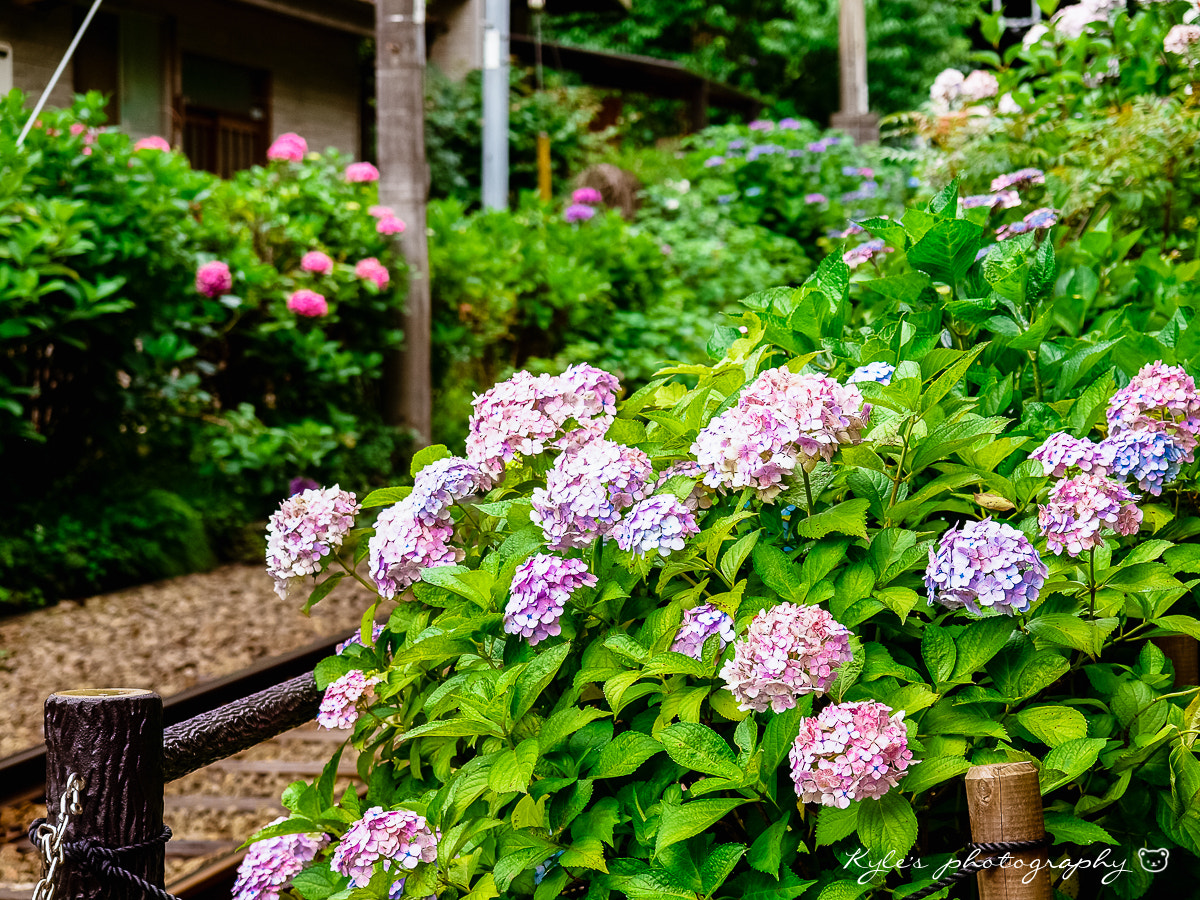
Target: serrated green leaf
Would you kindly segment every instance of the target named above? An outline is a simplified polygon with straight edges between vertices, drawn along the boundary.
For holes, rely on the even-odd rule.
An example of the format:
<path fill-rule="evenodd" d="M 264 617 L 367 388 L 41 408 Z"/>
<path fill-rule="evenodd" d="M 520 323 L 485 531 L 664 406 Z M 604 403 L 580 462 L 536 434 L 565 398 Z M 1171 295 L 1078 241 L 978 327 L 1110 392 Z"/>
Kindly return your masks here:
<path fill-rule="evenodd" d="M 658 739 L 674 761 L 696 772 L 736 780 L 744 776 L 744 770 L 738 764 L 734 752 L 720 735 L 703 724 L 687 722 L 680 722 L 667 727 L 658 733 Z"/>
<path fill-rule="evenodd" d="M 965 774 L 971 767 L 971 763 L 962 756 L 944 756 L 923 760 L 909 769 L 900 786 L 902 790 L 915 794 L 955 777 Z"/>
<path fill-rule="evenodd" d="M 841 503 L 827 510 L 820 512 L 794 523 L 794 530 L 798 536 L 810 539 L 820 539 L 831 533 L 847 534 L 855 537 L 866 538 L 866 517 L 869 506 L 869 500 L 856 498 Z"/>
<path fill-rule="evenodd" d="M 597 761 L 589 774 L 591 778 L 608 778 L 625 776 L 634 773 L 647 759 L 664 750 L 664 746 L 649 735 L 633 731 L 627 731 L 619 734 L 603 748 Z"/>
<path fill-rule="evenodd" d="M 1053 748 L 1069 740 L 1087 737 L 1087 722 L 1082 713 L 1070 707 L 1062 706 L 1038 706 L 1024 709 L 1017 714 L 1017 718 L 1021 725 L 1043 743 Z"/>
<path fill-rule="evenodd" d="M 744 798 L 736 799 L 718 799 L 696 800 L 680 805 L 664 803 L 655 848 L 655 855 L 661 854 L 667 847 L 706 831 L 735 809 L 751 801 Z"/>
<path fill-rule="evenodd" d="M 909 801 L 897 791 L 890 791 L 878 800 L 865 800 L 861 802 L 858 817 L 858 833 L 864 844 L 876 858 L 890 857 L 898 862 L 905 857 L 917 839 L 917 819 Z"/>

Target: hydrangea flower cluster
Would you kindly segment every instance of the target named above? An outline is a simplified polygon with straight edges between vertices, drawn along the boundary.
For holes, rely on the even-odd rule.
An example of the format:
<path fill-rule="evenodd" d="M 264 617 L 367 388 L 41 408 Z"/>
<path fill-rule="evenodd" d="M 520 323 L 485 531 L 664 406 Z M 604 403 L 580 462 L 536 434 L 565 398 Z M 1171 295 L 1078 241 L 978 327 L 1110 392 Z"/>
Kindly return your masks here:
<path fill-rule="evenodd" d="M 355 267 L 355 273 L 358 278 L 374 282 L 381 290 L 390 282 L 390 274 L 387 268 L 375 257 L 368 257 L 358 262 Z"/>
<path fill-rule="evenodd" d="M 369 162 L 356 162 L 347 166 L 344 173 L 345 181 L 349 183 L 371 183 L 379 181 L 380 177 L 380 173 L 376 166 Z"/>
<path fill-rule="evenodd" d="M 1046 477 L 1063 478 L 1071 468 L 1103 475 L 1108 473 L 1112 463 L 1112 452 L 1105 443 L 1096 444 L 1089 440 L 1076 438 L 1066 432 L 1059 432 L 1051 435 L 1029 458 L 1041 463 Z"/>
<path fill-rule="evenodd" d="M 589 220 L 594 217 L 596 213 L 596 209 L 590 205 L 579 203 L 573 203 L 566 208 L 564 215 L 565 221 L 569 223 L 575 223 Z"/>
<path fill-rule="evenodd" d="M 650 495 L 654 478 L 653 467 L 647 455 L 639 449 L 599 438 L 577 447 L 570 448 L 556 459 L 546 478 L 546 487 L 533 490 L 531 519 L 541 526 L 548 546 L 557 550 L 587 547 L 595 538 L 609 535 L 617 524 L 623 510 Z"/>
<path fill-rule="evenodd" d="M 1111 455 L 1110 467 L 1112 472 L 1123 477 L 1133 477 L 1140 489 L 1158 497 L 1161 493 L 1163 486 L 1177 477 L 1184 454 L 1171 437 L 1157 431 L 1122 431 L 1108 438 L 1102 445 Z"/>
<path fill-rule="evenodd" d="M 1127 386 L 1117 391 L 1111 399 L 1107 412 L 1107 419 L 1111 436 L 1126 430 L 1162 432 L 1172 438 L 1174 443 L 1183 453 L 1182 462 L 1191 463 L 1200 427 L 1200 400 L 1194 379 L 1179 367 L 1165 366 L 1161 360 L 1143 367 Z"/>
<path fill-rule="evenodd" d="M 1048 569 L 1024 534 L 1007 524 L 985 519 L 949 529 L 942 537 L 936 550 L 931 546 L 925 578 L 929 604 L 939 603 L 950 609 L 964 608 L 979 615 L 984 608 L 1009 615 L 1027 610 L 1037 598 L 1048 574 Z"/>
<path fill-rule="evenodd" d="M 325 316 L 329 311 L 328 302 L 324 296 L 314 291 L 307 289 L 301 289 L 294 292 L 287 301 L 287 308 L 298 315 L 312 318 Z"/>
<path fill-rule="evenodd" d="M 857 368 L 847 379 L 847 384 L 852 384 L 868 382 L 874 382 L 886 386 L 890 384 L 895 372 L 895 366 L 881 361 L 876 361 Z"/>
<path fill-rule="evenodd" d="M 872 239 L 843 253 L 843 262 L 851 268 L 856 268 L 863 263 L 871 260 L 878 254 L 884 254 L 894 252 L 894 248 L 888 247 L 882 239 Z M 863 199 L 858 197 L 850 199 Z"/>
<path fill-rule="evenodd" d="M 790 752 L 791 775 L 800 800 L 845 809 L 854 801 L 870 798 L 878 799 L 895 787 L 912 763 L 912 751 L 908 748 L 902 710 L 894 713 L 887 705 L 874 701 L 829 705 L 816 716 L 802 719 L 799 732 Z"/>
<path fill-rule="evenodd" d="M 382 861 L 382 870 L 391 872 L 393 863 L 401 869 L 411 870 L 421 862 L 431 863 L 436 860 L 437 838 L 428 826 L 424 817 L 408 810 L 385 811 L 378 805 L 367 810 L 362 817 L 349 828 L 332 854 L 331 865 L 334 871 L 350 877 L 355 887 L 367 887 L 374 872 L 376 863 Z"/>
<path fill-rule="evenodd" d="M 518 566 L 512 580 L 510 599 L 506 606 L 504 618 L 504 628 L 507 633 L 523 635 L 532 646 L 550 636 L 561 634 L 560 620 L 566 604 L 573 592 L 582 587 L 591 587 L 597 585 L 597 577 L 588 571 L 587 563 L 579 559 L 567 559 L 548 554 L 536 554 Z"/>
<path fill-rule="evenodd" d="M 1200 25 L 1192 24 L 1175 24 L 1164 38 L 1163 47 L 1165 52 L 1187 58 L 1197 55 L 1197 49 L 1200 49 Z"/>
<path fill-rule="evenodd" d="M 382 512 L 375 525 L 375 533 L 369 541 L 370 574 L 382 597 L 390 599 L 421 578 L 421 570 L 456 563 L 465 556 L 461 549 L 451 545 L 454 524 L 450 512 L 451 505 L 492 487 L 490 477 L 476 465 L 460 457 L 449 457 L 428 464 L 417 474 L 412 491 L 403 500 Z"/>
<path fill-rule="evenodd" d="M 327 275 L 332 272 L 334 265 L 332 258 L 327 254 L 318 250 L 313 250 L 304 254 L 301 261 L 301 269 L 306 272 L 322 275 Z"/>
<path fill-rule="evenodd" d="M 238 868 L 231 900 L 276 900 L 294 877 L 315 859 L 316 855 L 329 844 L 328 835 L 288 834 L 257 842 L 250 847 Z M 276 825 L 286 821 L 286 817 L 280 817 L 268 824 Z"/>
<path fill-rule="evenodd" d="M 359 506 L 353 493 L 343 491 L 337 485 L 325 490 L 307 490 L 284 501 L 269 521 L 266 558 L 268 574 L 273 578 L 275 591 L 281 599 L 287 599 L 288 591 L 294 580 L 316 574 L 320 569 L 322 559 L 338 548 L 353 525 Z"/>
<path fill-rule="evenodd" d="M 318 726 L 330 729 L 351 729 L 359 718 L 358 701 L 370 693 L 372 688 L 384 679 L 378 675 L 368 677 L 361 670 L 353 669 L 327 686 L 320 704 L 317 718 Z"/>
<path fill-rule="evenodd" d="M 1024 185 L 1045 184 L 1045 176 L 1042 170 L 1034 168 L 1024 168 L 997 177 L 991 182 L 990 189 L 993 193 Z"/>
<path fill-rule="evenodd" d="M 1060 556 L 1064 550 L 1073 557 L 1104 542 L 1102 531 L 1106 528 L 1120 535 L 1136 534 L 1142 520 L 1141 510 L 1132 502 L 1139 498 L 1122 484 L 1100 474 L 1084 473 L 1058 483 L 1051 489 L 1047 504 L 1039 507 L 1039 524 L 1050 551 Z"/>
<path fill-rule="evenodd" d="M 575 190 L 572 195 L 572 202 L 580 204 L 599 205 L 604 201 L 600 191 L 592 187 L 582 187 Z"/>
<path fill-rule="evenodd" d="M 160 136 L 149 136 L 139 140 L 135 143 L 133 148 L 135 152 L 145 149 L 150 149 L 165 152 L 170 152 L 172 148 L 167 140 Z"/>
<path fill-rule="evenodd" d="M 693 511 L 675 497 L 669 494 L 652 496 L 635 504 L 613 530 L 612 534 L 621 550 L 630 551 L 637 557 L 657 551 L 663 557 L 669 556 L 671 552 L 685 549 L 685 538 L 700 531 Z"/>
<path fill-rule="evenodd" d="M 494 478 L 501 478 L 507 462 L 520 455 L 529 456 L 540 454 L 569 430 L 580 441 L 604 435 L 615 416 L 615 402 L 619 384 L 615 376 L 585 363 L 569 368 L 559 376 L 544 375 L 536 376 L 522 371 L 474 399 L 466 445 L 467 457 Z"/>
<path fill-rule="evenodd" d="M 839 446 L 859 443 L 871 409 L 857 388 L 821 375 L 800 375 L 781 367 L 763 372 L 740 396 L 737 404 L 716 417 L 701 431 L 691 449 L 705 475 L 704 482 L 710 486 L 732 488 L 754 487 L 760 500 L 772 500 L 783 488 L 782 482 L 800 465 L 810 472 L 820 459 L 830 460 Z"/>
<path fill-rule="evenodd" d="M 200 266 L 197 271 L 195 285 L 197 292 L 207 297 L 214 299 L 229 293 L 233 286 L 232 274 L 227 263 L 220 261 L 211 261 Z"/>
<path fill-rule="evenodd" d="M 275 160 L 295 162 L 301 161 L 308 151 L 308 145 L 304 138 L 294 133 L 285 133 L 276 138 L 268 150 L 267 155 L 268 160 Z"/>
<path fill-rule="evenodd" d="M 736 638 L 733 619 L 726 613 L 711 604 L 704 603 L 685 611 L 678 631 L 670 649 L 701 660 L 703 647 L 708 638 L 718 635 L 720 652 Z"/>
<path fill-rule="evenodd" d="M 396 216 L 390 214 L 377 217 L 377 222 L 376 229 L 377 233 L 388 236 L 403 233 L 406 229 L 406 224 Z"/>
<path fill-rule="evenodd" d="M 811 193 L 804 195 L 804 202 L 807 204 L 820 204 L 828 202 L 826 195 L 819 193 Z"/>
<path fill-rule="evenodd" d="M 1007 209 L 1019 206 L 1021 202 L 1019 194 L 1012 190 L 1004 190 L 993 193 L 967 196 L 962 199 L 963 209 L 968 209 L 984 207 L 991 209 Z"/>
<path fill-rule="evenodd" d="M 1035 210 L 1026 215 L 1022 220 L 1006 224 L 996 230 L 997 240 L 1005 240 L 1014 236 L 1042 229 L 1049 229 L 1058 223 L 1058 212 L 1053 209 L 1044 207 Z"/>
<path fill-rule="evenodd" d="M 852 659 L 849 630 L 838 622 L 825 610 L 816 606 L 801 606 L 786 602 L 755 615 L 745 636 L 734 644 L 734 655 L 722 668 L 720 675 L 741 709 L 763 712 L 769 707 L 778 713 L 795 706 L 798 697 L 811 693 L 824 693 L 834 681 L 841 666 Z"/>

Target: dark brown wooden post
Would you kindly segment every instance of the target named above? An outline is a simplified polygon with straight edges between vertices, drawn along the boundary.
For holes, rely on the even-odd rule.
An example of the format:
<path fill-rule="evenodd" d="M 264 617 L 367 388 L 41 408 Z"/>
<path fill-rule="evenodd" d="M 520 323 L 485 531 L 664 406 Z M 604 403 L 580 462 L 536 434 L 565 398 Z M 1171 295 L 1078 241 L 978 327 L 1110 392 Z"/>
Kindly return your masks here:
<path fill-rule="evenodd" d="M 1171 660 L 1175 673 L 1175 687 L 1200 685 L 1200 642 L 1188 635 L 1171 635 L 1152 639 L 1153 643 Z"/>
<path fill-rule="evenodd" d="M 45 727 L 47 754 L 46 790 L 49 825 L 58 823 L 59 802 L 71 773 L 84 779 L 79 815 L 71 815 L 65 841 L 90 839 L 105 847 L 118 848 L 153 840 L 163 831 L 163 727 L 162 700 L 157 693 L 139 688 L 66 690 L 51 695 L 45 703 Z M 141 900 L 144 893 L 122 882 L 105 883 L 68 861 L 63 866 L 58 896 L 76 900 Z M 164 884 L 164 846 L 155 846 L 152 850 L 121 860 L 121 867 L 161 888 Z"/>
<path fill-rule="evenodd" d="M 976 766 L 968 771 L 965 780 L 973 843 L 991 843 L 1040 840 L 1046 837 L 1037 769 L 1030 761 Z M 1047 850 L 1043 848 L 1013 852 L 1002 867 L 1000 858 L 993 858 L 991 867 L 977 873 L 980 900 L 1051 900 L 1053 895 L 1049 874 Z M 1041 867 L 1035 876 L 1029 875 L 1035 865 Z"/>

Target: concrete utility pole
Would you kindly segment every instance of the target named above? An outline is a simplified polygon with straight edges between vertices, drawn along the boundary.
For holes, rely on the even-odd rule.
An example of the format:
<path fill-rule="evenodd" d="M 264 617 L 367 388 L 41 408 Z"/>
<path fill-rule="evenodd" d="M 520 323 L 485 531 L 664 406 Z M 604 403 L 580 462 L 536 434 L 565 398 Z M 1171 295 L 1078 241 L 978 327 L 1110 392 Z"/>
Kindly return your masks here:
<path fill-rule="evenodd" d="M 839 57 L 841 110 L 831 117 L 831 127 L 848 132 L 857 143 L 877 142 L 879 138 L 879 119 L 870 113 L 867 77 L 867 45 L 864 0 L 839 0 Z"/>
<path fill-rule="evenodd" d="M 509 166 L 509 50 L 510 15 L 509 0 L 485 0 L 485 23 L 483 37 L 483 114 L 482 204 L 487 209 L 506 209 L 508 204 Z"/>
<path fill-rule="evenodd" d="M 376 0 L 376 56 L 378 160 L 381 173 L 380 192 L 381 204 L 391 206 L 407 227 L 400 240 L 410 274 L 407 311 L 400 323 L 404 330 L 404 352 L 392 354 L 386 363 L 385 412 L 389 423 L 410 427 L 422 447 L 431 441 L 431 302 L 426 224 L 428 181 L 424 141 L 425 0 Z"/>

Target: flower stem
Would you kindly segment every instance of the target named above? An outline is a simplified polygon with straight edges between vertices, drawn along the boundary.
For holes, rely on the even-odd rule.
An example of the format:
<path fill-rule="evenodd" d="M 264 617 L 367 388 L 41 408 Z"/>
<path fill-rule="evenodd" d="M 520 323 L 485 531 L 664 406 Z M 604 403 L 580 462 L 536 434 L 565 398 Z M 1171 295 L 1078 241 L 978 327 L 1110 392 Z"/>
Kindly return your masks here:
<path fill-rule="evenodd" d="M 369 582 L 365 579 L 355 570 L 349 567 L 339 554 L 336 558 L 338 562 L 346 572 L 350 575 L 363 586 L 371 592 L 377 594 L 379 590 L 377 586 Z"/>
<path fill-rule="evenodd" d="M 1096 581 L 1095 574 L 1095 547 L 1090 548 L 1089 559 L 1089 580 L 1090 602 L 1089 606 L 1091 618 L 1095 618 Z"/>
<path fill-rule="evenodd" d="M 812 516 L 814 507 L 809 476 L 808 471 L 802 465 L 801 470 L 805 491 L 807 507 L 807 512 L 806 517 Z"/>

